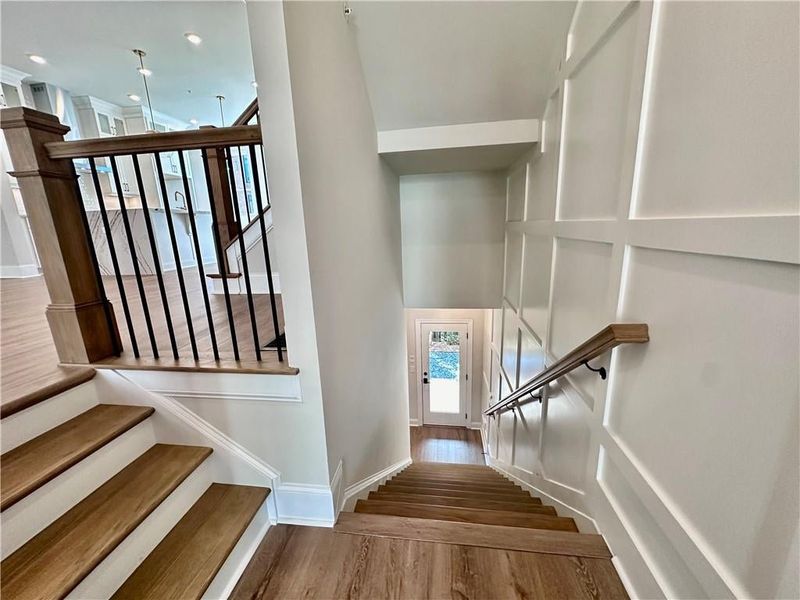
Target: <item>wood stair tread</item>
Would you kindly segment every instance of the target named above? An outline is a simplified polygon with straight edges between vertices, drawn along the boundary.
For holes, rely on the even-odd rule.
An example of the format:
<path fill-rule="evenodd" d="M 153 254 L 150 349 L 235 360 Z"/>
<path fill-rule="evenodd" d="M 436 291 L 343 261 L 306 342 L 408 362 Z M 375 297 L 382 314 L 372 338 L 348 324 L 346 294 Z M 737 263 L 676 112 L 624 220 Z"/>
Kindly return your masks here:
<path fill-rule="evenodd" d="M 400 471 L 404 473 L 424 473 L 467 474 L 477 476 L 492 476 L 503 477 L 500 473 L 490 467 L 483 465 L 463 465 L 448 463 L 413 463 Z"/>
<path fill-rule="evenodd" d="M 155 411 L 151 406 L 98 405 L 25 443 L 3 454 L 0 458 L 3 475 L 0 481 L 0 510 L 4 510 L 62 473 L 95 451 L 144 420 Z"/>
<path fill-rule="evenodd" d="M 157 600 L 201 598 L 215 576 L 262 504 L 270 492 L 268 488 L 213 483 L 167 535 L 111 597 L 116 600 Z"/>
<path fill-rule="evenodd" d="M 555 508 L 539 504 L 509 501 L 508 502 L 479 499 L 435 496 L 420 494 L 390 493 L 384 492 L 370 492 L 367 499 L 382 500 L 397 502 L 407 502 L 417 504 L 423 504 L 470 508 L 478 508 L 488 510 L 501 510 L 509 512 L 548 514 L 555 516 L 557 514 Z"/>
<path fill-rule="evenodd" d="M 384 485 L 379 486 L 378 491 L 396 491 L 400 493 L 429 494 L 428 495 L 461 497 L 466 498 L 480 498 L 509 501 L 508 500 L 525 502 L 529 501 L 534 502 L 533 498 L 528 494 L 520 490 L 516 492 L 512 491 L 501 492 L 494 490 L 481 490 L 480 488 L 473 490 L 468 490 L 455 488 L 413 485 L 393 484 L 389 483 Z"/>
<path fill-rule="evenodd" d="M 17 600 L 64 597 L 95 567 L 210 455 L 213 450 L 203 447 L 156 444 L 0 563 L 3 578 L 0 582 L 0 595 Z"/>
<path fill-rule="evenodd" d="M 470 523 L 456 523 L 449 521 L 408 517 L 341 512 L 333 532 L 342 533 L 424 541 L 540 553 L 611 559 L 611 554 L 601 535 Z"/>
<path fill-rule="evenodd" d="M 505 491 L 523 491 L 522 488 L 512 483 L 473 481 L 453 481 L 440 478 L 415 478 L 396 476 L 387 483 L 395 483 L 401 485 L 415 485 L 437 487 L 444 487 L 456 489 L 483 489 Z"/>
<path fill-rule="evenodd" d="M 463 523 L 477 523 L 515 527 L 578 532 L 573 519 L 559 516 L 536 514 L 526 514 L 493 510 L 447 506 L 439 506 L 376 500 L 358 500 L 354 512 L 442 520 Z"/>
<path fill-rule="evenodd" d="M 0 420 L 69 390 L 90 380 L 95 376 L 96 372 L 93 368 L 81 367 L 62 367 L 60 370 L 61 374 L 58 380 L 18 397 L 4 401 L 0 405 Z"/>
<path fill-rule="evenodd" d="M 397 474 L 396 477 L 419 479 L 440 479 L 444 481 L 463 482 L 482 482 L 491 483 L 495 482 L 505 484 L 513 484 L 513 482 L 498 475 L 488 475 L 482 474 L 478 475 L 466 474 L 435 473 L 425 472 L 406 472 L 404 471 Z"/>

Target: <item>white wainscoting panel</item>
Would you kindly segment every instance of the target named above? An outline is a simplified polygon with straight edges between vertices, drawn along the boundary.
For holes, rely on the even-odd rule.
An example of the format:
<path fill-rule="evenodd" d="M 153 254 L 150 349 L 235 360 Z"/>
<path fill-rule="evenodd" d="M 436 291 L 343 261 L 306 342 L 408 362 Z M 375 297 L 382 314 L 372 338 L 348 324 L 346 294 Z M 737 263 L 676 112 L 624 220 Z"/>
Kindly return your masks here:
<path fill-rule="evenodd" d="M 484 421 L 488 464 L 527 483 L 559 504 L 594 520 L 607 541 L 632 598 L 799 598 L 800 586 L 800 478 L 798 422 L 800 406 L 800 154 L 797 142 L 800 114 L 800 3 L 691 3 L 579 2 L 541 125 L 540 143 L 509 171 L 508 206 L 518 207 L 519 173 L 527 172 L 524 219 L 506 222 L 505 297 L 503 308 L 491 311 L 491 344 L 487 339 L 484 402 L 497 401 L 546 364 L 551 364 L 611 322 L 646 322 L 650 328 L 649 344 L 622 346 L 590 362 L 610 369 L 606 380 L 582 368 L 548 387 L 543 404 L 533 402 Z"/>

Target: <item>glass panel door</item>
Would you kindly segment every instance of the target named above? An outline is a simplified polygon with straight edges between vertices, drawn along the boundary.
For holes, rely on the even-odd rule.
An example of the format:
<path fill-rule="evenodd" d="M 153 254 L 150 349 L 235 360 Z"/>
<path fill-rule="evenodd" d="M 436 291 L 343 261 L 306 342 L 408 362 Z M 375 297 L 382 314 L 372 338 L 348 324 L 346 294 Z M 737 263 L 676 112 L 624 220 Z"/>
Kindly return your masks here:
<path fill-rule="evenodd" d="M 467 324 L 442 324 L 425 324 L 421 326 L 422 374 L 423 402 L 423 420 L 425 424 L 466 425 L 467 347 Z"/>

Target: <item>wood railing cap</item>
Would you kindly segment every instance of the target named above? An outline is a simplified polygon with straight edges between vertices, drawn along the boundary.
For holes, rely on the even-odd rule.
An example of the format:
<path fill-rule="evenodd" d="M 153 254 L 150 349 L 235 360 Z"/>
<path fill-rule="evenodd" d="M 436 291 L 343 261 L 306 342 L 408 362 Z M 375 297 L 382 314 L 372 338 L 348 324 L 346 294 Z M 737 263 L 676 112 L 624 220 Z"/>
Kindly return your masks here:
<path fill-rule="evenodd" d="M 12 107 L 0 109 L 0 129 L 25 128 L 43 130 L 63 135 L 70 131 L 69 127 L 60 123 L 59 119 L 54 115 L 36 110 L 28 107 Z"/>
<path fill-rule="evenodd" d="M 586 340 L 502 399 L 494 405 L 483 411 L 484 415 L 489 415 L 512 406 L 527 394 L 535 391 L 580 366 L 584 363 L 602 354 L 623 343 L 644 343 L 649 341 L 649 329 L 647 324 L 641 323 L 614 323 L 605 327 L 590 338 Z"/>
<path fill-rule="evenodd" d="M 223 127 L 219 128 L 213 127 L 171 132 L 159 132 L 102 138 L 47 143 L 45 147 L 51 159 L 66 159 L 113 156 L 140 153 L 148 153 L 233 146 L 244 146 L 261 143 L 261 128 L 255 124 L 250 126 Z"/>

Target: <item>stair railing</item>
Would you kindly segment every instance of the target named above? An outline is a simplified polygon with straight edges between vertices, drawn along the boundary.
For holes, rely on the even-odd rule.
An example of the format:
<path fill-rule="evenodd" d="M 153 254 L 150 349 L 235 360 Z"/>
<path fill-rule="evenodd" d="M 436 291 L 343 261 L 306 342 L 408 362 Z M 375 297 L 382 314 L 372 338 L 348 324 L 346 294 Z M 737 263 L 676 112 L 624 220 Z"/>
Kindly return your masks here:
<path fill-rule="evenodd" d="M 222 278 L 228 334 L 217 335 L 221 323 L 215 322 L 205 278 L 195 204 L 187 171 L 188 151 L 200 151 L 210 204 L 211 226 L 218 266 L 225 265 L 225 247 L 222 233 L 240 239 L 247 308 L 256 361 L 261 361 L 263 348 L 259 335 L 255 304 L 242 233 L 242 223 L 233 172 L 233 153 L 248 157 L 254 176 L 253 189 L 261 226 L 273 331 L 280 335 L 264 216 L 269 195 L 258 167 L 264 164 L 260 126 L 250 125 L 68 141 L 62 140 L 68 129 L 54 116 L 24 107 L 0 110 L 0 126 L 3 130 L 20 187 L 51 300 L 46 312 L 61 363 L 97 363 L 121 354 L 123 347 L 112 305 L 108 299 L 98 254 L 104 255 L 104 271 L 116 281 L 132 354 L 138 360 L 145 352 L 141 342 L 144 328 L 153 360 L 161 357 L 154 317 L 158 308 L 148 300 L 142 273 L 143 267 L 156 277 L 161 307 L 158 323 L 165 322 L 173 359 L 182 358 L 159 254 L 173 259 L 184 317 L 180 325 L 181 342 L 188 336 L 193 361 L 206 359 L 199 353 L 195 325 L 207 330 L 214 360 L 227 359 L 231 350 L 234 362 L 240 360 L 236 318 L 227 279 Z M 187 215 L 192 247 L 182 250 L 195 253 L 207 327 L 194 320 L 176 233 L 176 212 Z M 169 241 L 166 253 L 157 243 L 151 207 L 163 210 Z M 178 165 L 169 173 L 171 189 L 186 207 L 171 206 L 162 159 L 164 152 L 177 159 Z M 134 208 L 140 209 L 148 239 L 137 244 L 134 238 L 132 213 Z M 156 173 L 148 199 L 142 166 L 152 155 Z M 124 188 L 120 163 L 132 168 L 137 195 Z M 225 186 L 234 201 L 226 206 L 219 191 Z M 137 295 L 126 289 L 125 282 L 132 273 Z M 284 357 L 279 339 L 276 350 L 280 362 Z M 86 205 L 97 202 L 90 218 Z M 231 211 L 232 223 L 221 218 Z M 79 180 L 76 164 L 83 175 Z"/>
<path fill-rule="evenodd" d="M 483 412 L 484 415 L 493 416 L 531 400 L 541 400 L 541 396 L 534 396 L 534 393 L 555 380 L 582 366 L 587 366 L 590 370 L 600 373 L 601 378 L 605 379 L 605 369 L 592 369 L 587 362 L 622 344 L 633 343 L 644 343 L 649 341 L 648 324 L 638 324 L 610 324 L 595 335 L 585 341 L 561 358 Z"/>

